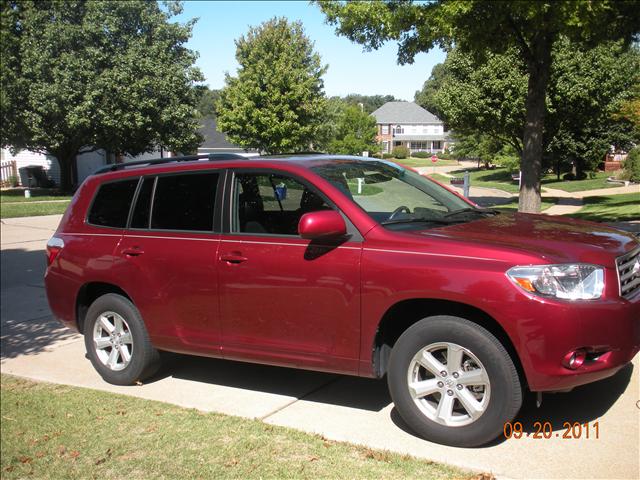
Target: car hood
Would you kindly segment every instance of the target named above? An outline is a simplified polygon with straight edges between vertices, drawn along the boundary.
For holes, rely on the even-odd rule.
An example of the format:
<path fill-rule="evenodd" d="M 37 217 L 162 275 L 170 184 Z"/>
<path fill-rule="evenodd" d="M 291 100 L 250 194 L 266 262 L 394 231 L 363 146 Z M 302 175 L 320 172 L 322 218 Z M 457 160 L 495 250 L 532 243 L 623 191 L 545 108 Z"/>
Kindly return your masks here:
<path fill-rule="evenodd" d="M 503 213 L 494 216 L 454 225 L 421 231 L 411 232 L 416 235 L 440 238 L 474 243 L 485 246 L 493 245 L 498 248 L 504 248 L 531 253 L 550 263 L 581 262 L 613 266 L 614 258 L 630 251 L 638 245 L 638 240 L 632 234 L 599 224 L 562 217 L 553 217 L 544 215 Z"/>

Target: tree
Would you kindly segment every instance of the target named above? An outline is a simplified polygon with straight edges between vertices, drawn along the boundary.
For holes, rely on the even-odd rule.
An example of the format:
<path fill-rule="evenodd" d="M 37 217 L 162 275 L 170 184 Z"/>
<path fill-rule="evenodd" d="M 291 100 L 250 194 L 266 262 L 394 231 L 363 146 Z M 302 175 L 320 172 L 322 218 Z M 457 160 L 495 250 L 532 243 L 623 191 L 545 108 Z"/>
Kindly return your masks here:
<path fill-rule="evenodd" d="M 558 173 L 575 163 L 579 173 L 595 169 L 610 145 L 627 148 L 639 139 L 633 134 L 633 123 L 614 114 L 626 100 L 633 97 L 640 69 L 640 53 L 637 48 L 626 49 L 618 42 L 608 42 L 591 49 L 581 49 L 562 37 L 554 48 L 547 99 L 547 116 L 545 124 L 543 148 L 544 169 L 554 165 Z M 472 56 L 453 48 L 440 68 L 442 77 L 439 88 L 432 95 L 432 101 L 456 133 L 465 137 L 490 135 L 498 144 L 496 154 L 507 144 L 520 156 L 523 150 L 522 139 L 526 115 L 527 75 L 525 66 L 514 49 L 498 54 L 487 54 L 484 62 L 477 65 Z M 486 156 L 493 150 L 480 147 Z"/>
<path fill-rule="evenodd" d="M 540 177 L 542 166 L 544 120 L 546 110 L 545 100 L 551 71 L 553 46 L 562 34 L 577 44 L 594 45 L 606 40 L 623 39 L 626 43 L 638 37 L 640 13 L 635 0 L 602 0 L 597 2 L 569 1 L 542 2 L 538 1 L 498 2 L 482 0 L 435 0 L 430 2 L 415 3 L 411 1 L 359 2 L 319 1 L 320 7 L 330 23 L 337 25 L 337 32 L 372 49 L 377 49 L 387 41 L 397 41 L 399 45 L 398 58 L 401 63 L 411 63 L 417 53 L 427 51 L 437 46 L 448 48 L 454 45 L 478 58 L 483 58 L 487 52 L 501 53 L 513 47 L 526 66 L 528 77 L 525 124 L 523 134 L 522 182 L 519 210 L 525 212 L 538 212 L 540 208 Z"/>
<path fill-rule="evenodd" d="M 236 58 L 240 66 L 236 78 L 227 74 L 217 107 L 219 128 L 226 133 L 231 141 L 245 148 L 254 148 L 270 154 L 310 149 L 317 142 L 324 113 L 323 75 L 327 68 L 321 64 L 320 56 L 313 51 L 313 43 L 305 36 L 301 22 L 290 23 L 284 18 L 274 18 L 256 27 L 252 27 L 246 36 L 241 36 L 236 42 Z"/>
<path fill-rule="evenodd" d="M 333 126 L 326 144 L 326 151 L 329 153 L 342 154 L 361 155 L 363 151 L 375 152 L 379 149 L 376 140 L 377 129 L 375 118 L 363 111 L 359 106 L 348 104 L 341 100 L 337 100 L 337 108 L 332 109 L 333 113 L 327 120 L 327 123 L 331 123 Z"/>
<path fill-rule="evenodd" d="M 192 151 L 200 142 L 195 111 L 195 94 L 192 84 L 202 78 L 194 63 L 197 55 L 184 47 L 190 36 L 193 23 L 181 24 L 168 21 L 182 10 L 178 3 L 171 3 L 165 13 L 156 2 L 137 1 L 121 2 L 68 1 L 64 2 L 13 1 L 2 0 L 1 28 L 2 58 L 2 115 L 1 146 L 49 153 L 57 158 L 61 171 L 61 189 L 70 190 L 73 179 L 72 166 L 77 155 L 100 148 L 135 155 L 160 146 L 179 151 Z"/>
<path fill-rule="evenodd" d="M 434 98 L 435 94 L 440 90 L 446 78 L 446 71 L 444 63 L 434 65 L 430 77 L 425 81 L 421 90 L 415 92 L 414 101 L 421 106 L 441 119 L 445 118 L 443 112 L 439 110 L 439 106 Z"/>
<path fill-rule="evenodd" d="M 349 94 L 344 97 L 344 101 L 349 104 L 361 107 L 363 111 L 369 114 L 376 110 L 387 102 L 396 101 L 397 99 L 391 95 L 371 95 Z"/>
<path fill-rule="evenodd" d="M 220 90 L 211 89 L 207 86 L 199 85 L 195 87 L 197 98 L 197 103 L 196 107 L 201 118 L 202 117 L 216 117 L 216 105 L 220 97 Z"/>

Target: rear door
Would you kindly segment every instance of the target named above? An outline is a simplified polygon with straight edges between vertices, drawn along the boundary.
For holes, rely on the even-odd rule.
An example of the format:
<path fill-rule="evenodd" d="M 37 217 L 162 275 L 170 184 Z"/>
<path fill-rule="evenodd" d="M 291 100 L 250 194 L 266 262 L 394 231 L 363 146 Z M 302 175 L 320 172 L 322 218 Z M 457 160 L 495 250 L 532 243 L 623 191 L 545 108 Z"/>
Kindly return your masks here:
<path fill-rule="evenodd" d="M 217 253 L 220 236 L 214 220 L 222 176 L 219 171 L 195 171 L 144 177 L 136 196 L 135 206 L 117 253 L 119 264 L 130 294 L 141 312 L 156 347 L 193 353 L 217 354 L 220 346 L 220 327 L 218 318 Z"/>
<path fill-rule="evenodd" d="M 360 273 L 361 239 L 358 232 L 351 226 L 349 236 L 333 241 L 311 241 L 300 238 L 297 232 L 298 221 L 303 214 L 314 211 L 337 208 L 306 180 L 282 172 L 237 170 L 229 177 L 225 232 L 221 238 L 218 259 L 223 354 L 225 358 L 254 360 L 269 363 L 353 373 L 357 372 L 360 320 Z"/>

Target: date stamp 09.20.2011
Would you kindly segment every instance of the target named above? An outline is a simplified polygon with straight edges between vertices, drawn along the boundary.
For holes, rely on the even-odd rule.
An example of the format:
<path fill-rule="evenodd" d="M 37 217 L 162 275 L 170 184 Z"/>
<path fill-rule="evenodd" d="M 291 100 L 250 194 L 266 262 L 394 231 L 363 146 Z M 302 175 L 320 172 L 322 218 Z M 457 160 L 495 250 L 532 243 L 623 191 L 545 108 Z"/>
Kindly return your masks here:
<path fill-rule="evenodd" d="M 531 430 L 525 430 L 522 422 L 505 422 L 503 432 L 505 438 L 510 439 L 532 438 L 533 439 L 548 439 L 555 438 L 576 440 L 579 439 L 600 439 L 600 426 L 598 421 L 591 423 L 587 422 L 583 423 L 566 421 L 562 423 L 562 429 L 554 431 L 552 422 L 546 421 L 537 421 L 533 422 Z"/>

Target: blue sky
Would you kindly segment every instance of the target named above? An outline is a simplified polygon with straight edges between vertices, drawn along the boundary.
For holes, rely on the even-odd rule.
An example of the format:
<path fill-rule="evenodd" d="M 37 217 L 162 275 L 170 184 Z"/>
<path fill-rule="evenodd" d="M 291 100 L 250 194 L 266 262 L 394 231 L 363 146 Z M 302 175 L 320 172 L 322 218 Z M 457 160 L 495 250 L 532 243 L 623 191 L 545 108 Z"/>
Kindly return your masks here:
<path fill-rule="evenodd" d="M 415 91 L 421 88 L 423 83 L 429 76 L 434 65 L 444 61 L 444 53 L 438 50 L 420 54 L 412 65 L 401 66 L 397 64 L 397 44 L 391 43 L 376 51 L 364 52 L 361 46 L 353 43 L 346 38 L 336 36 L 332 27 L 324 23 L 324 16 L 317 6 L 309 5 L 307 1 L 185 1 L 184 12 L 177 19 L 182 22 L 190 18 L 199 17 L 188 46 L 200 54 L 197 64 L 205 75 L 206 83 L 212 88 L 221 88 L 224 84 L 224 72 L 235 75 L 237 67 L 234 40 L 246 33 L 249 27 L 257 25 L 275 16 L 284 16 L 291 21 L 298 20 L 302 21 L 306 33 L 315 44 L 316 51 L 321 55 L 323 63 L 330 65 L 324 77 L 326 94 L 330 96 L 357 93 L 369 95 L 380 94 L 390 94 L 400 99 L 413 100 Z"/>

